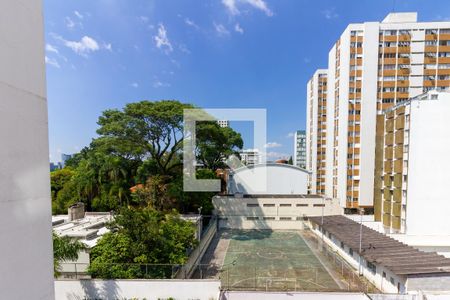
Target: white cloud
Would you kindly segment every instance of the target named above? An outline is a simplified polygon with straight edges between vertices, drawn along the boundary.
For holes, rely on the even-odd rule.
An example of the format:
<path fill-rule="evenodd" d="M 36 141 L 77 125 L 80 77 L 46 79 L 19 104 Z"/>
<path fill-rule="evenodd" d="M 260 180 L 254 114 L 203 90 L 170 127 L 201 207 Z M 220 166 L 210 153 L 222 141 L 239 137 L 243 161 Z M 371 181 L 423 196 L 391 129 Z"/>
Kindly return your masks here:
<path fill-rule="evenodd" d="M 80 55 L 85 56 L 89 53 L 97 51 L 100 49 L 98 42 L 94 39 L 88 36 L 83 36 L 80 41 L 70 41 L 62 39 L 63 41 L 65 46 L 71 49 L 76 53 Z"/>
<path fill-rule="evenodd" d="M 163 24 L 161 22 L 158 26 L 158 34 L 154 36 L 154 40 L 156 44 L 157 48 L 164 50 L 167 53 L 173 51 L 173 48 L 171 43 L 167 36 L 167 32 Z"/>
<path fill-rule="evenodd" d="M 170 87 L 170 84 L 166 82 L 162 82 L 158 80 L 157 80 L 153 82 L 153 87 L 155 88 L 166 87 Z"/>
<path fill-rule="evenodd" d="M 145 16 L 140 16 L 139 18 L 141 22 L 146 23 L 149 21 L 149 18 Z"/>
<path fill-rule="evenodd" d="M 60 68 L 60 66 L 56 59 L 50 58 L 46 56 L 45 57 L 45 63 L 54 67 L 59 68 Z"/>
<path fill-rule="evenodd" d="M 335 8 L 331 8 L 329 9 L 323 10 L 322 13 L 326 19 L 333 19 L 339 17 L 339 15 L 335 12 Z"/>
<path fill-rule="evenodd" d="M 65 19 L 65 23 L 67 28 L 72 29 L 76 26 L 75 22 L 69 17 L 66 17 Z"/>
<path fill-rule="evenodd" d="M 83 19 L 84 17 L 81 13 L 76 10 L 74 11 L 74 15 L 78 17 L 79 19 Z"/>
<path fill-rule="evenodd" d="M 288 159 L 290 155 L 286 153 L 274 152 L 267 152 L 266 155 L 266 157 L 276 159 Z"/>
<path fill-rule="evenodd" d="M 240 14 L 240 10 L 238 8 L 238 3 L 241 4 L 246 4 L 252 6 L 252 7 L 262 11 L 268 16 L 273 16 L 273 13 L 269 8 L 264 0 L 222 0 L 222 3 L 232 15 L 236 15 Z"/>
<path fill-rule="evenodd" d="M 291 138 L 295 136 L 296 135 L 292 132 L 289 132 L 286 136 L 286 138 Z"/>
<path fill-rule="evenodd" d="M 224 25 L 220 24 L 218 24 L 214 22 L 213 24 L 215 29 L 219 36 L 225 36 L 230 34 L 230 33 L 226 28 Z"/>
<path fill-rule="evenodd" d="M 309 57 L 305 57 L 303 60 L 305 64 L 306 63 L 307 64 L 311 62 L 311 59 Z"/>
<path fill-rule="evenodd" d="M 134 82 L 130 84 L 132 87 L 137 88 L 139 87 L 139 84 L 136 82 Z"/>
<path fill-rule="evenodd" d="M 236 22 L 234 29 L 235 31 L 240 33 L 243 34 L 244 32 L 243 28 L 237 23 Z"/>
<path fill-rule="evenodd" d="M 265 144 L 264 147 L 267 148 L 274 148 L 281 147 L 282 145 L 276 142 L 269 142 Z"/>
<path fill-rule="evenodd" d="M 190 54 L 191 52 L 187 47 L 186 45 L 182 44 L 181 43 L 178 47 L 180 50 L 181 51 L 187 54 Z"/>
<path fill-rule="evenodd" d="M 198 30 L 199 29 L 201 28 L 193 21 L 188 18 L 185 18 L 185 24 L 187 24 L 189 26 L 193 27 Z"/>
<path fill-rule="evenodd" d="M 112 47 L 111 43 L 103 43 L 102 47 L 107 50 L 110 51 L 112 51 Z"/>
<path fill-rule="evenodd" d="M 46 44 L 46 51 L 51 52 L 58 54 L 59 53 L 58 49 L 50 44 Z"/>

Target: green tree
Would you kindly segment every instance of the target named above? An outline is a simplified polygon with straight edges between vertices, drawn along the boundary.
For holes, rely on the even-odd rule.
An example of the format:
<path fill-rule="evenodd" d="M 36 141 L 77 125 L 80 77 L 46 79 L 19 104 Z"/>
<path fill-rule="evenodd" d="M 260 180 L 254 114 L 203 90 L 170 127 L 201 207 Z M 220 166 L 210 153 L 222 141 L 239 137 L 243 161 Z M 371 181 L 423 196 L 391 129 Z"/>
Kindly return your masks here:
<path fill-rule="evenodd" d="M 127 208 L 123 207 L 110 226 L 111 231 L 103 236 L 91 252 L 91 263 L 88 271 L 93 277 L 104 278 L 156 278 L 171 277 L 172 267 L 160 265 L 155 268 L 145 264 L 184 264 L 187 259 L 187 250 L 193 248 L 196 244 L 194 225 L 190 222 L 182 220 L 177 213 L 173 212 L 165 214 L 151 208 Z"/>
<path fill-rule="evenodd" d="M 288 164 L 293 165 L 293 160 L 291 155 L 288 161 Z"/>
<path fill-rule="evenodd" d="M 69 206 L 75 202 L 77 202 L 73 198 L 72 188 L 70 183 L 72 179 L 76 172 L 69 167 L 57 170 L 50 173 L 51 189 L 52 206 L 52 210 L 53 214 L 59 214 L 66 213 Z M 69 198 L 67 196 L 70 194 Z"/>
<path fill-rule="evenodd" d="M 61 237 L 57 235 L 57 234 L 53 232 L 53 242 L 54 264 L 54 275 L 55 277 L 59 276 L 62 262 L 70 260 L 77 260 L 79 251 L 86 249 L 85 245 L 79 241 L 75 239 L 71 238 L 67 236 Z"/>
<path fill-rule="evenodd" d="M 243 141 L 241 135 L 228 127 L 221 127 L 215 122 L 198 122 L 196 134 L 197 160 L 204 165 L 204 167 L 214 171 L 220 168 L 226 167 L 225 161 L 229 156 L 233 154 L 239 157 L 239 151 L 243 146 Z"/>

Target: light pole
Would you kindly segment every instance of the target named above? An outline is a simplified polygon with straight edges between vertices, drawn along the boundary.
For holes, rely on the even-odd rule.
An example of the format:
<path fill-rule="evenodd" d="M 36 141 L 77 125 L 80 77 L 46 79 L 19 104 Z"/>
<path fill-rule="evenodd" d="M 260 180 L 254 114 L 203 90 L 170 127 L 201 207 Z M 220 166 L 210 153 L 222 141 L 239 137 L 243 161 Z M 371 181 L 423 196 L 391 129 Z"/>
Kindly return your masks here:
<path fill-rule="evenodd" d="M 358 272 L 361 277 L 362 275 L 362 238 L 363 220 L 364 208 L 360 208 L 360 228 L 359 245 L 359 267 Z"/>
<path fill-rule="evenodd" d="M 321 231 L 322 245 L 322 249 L 323 251 L 324 243 L 324 230 L 323 226 L 324 220 L 324 208 L 325 204 L 324 202 L 324 198 L 322 198 L 322 208 L 321 213 L 322 211 L 321 218 Z"/>
<path fill-rule="evenodd" d="M 202 230 L 203 228 L 202 219 L 201 210 L 202 212 L 202 207 L 201 205 L 198 209 L 199 219 L 199 229 L 198 240 L 201 241 Z"/>

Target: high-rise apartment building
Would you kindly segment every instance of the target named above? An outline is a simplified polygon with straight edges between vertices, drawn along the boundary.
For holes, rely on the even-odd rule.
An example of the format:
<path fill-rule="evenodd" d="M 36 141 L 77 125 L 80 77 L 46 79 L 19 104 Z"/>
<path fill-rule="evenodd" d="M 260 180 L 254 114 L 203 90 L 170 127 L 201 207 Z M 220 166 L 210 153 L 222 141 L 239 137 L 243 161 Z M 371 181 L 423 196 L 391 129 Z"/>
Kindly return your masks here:
<path fill-rule="evenodd" d="M 391 13 L 381 22 L 369 22 L 349 25 L 329 52 L 327 106 L 326 195 L 339 199 L 342 206 L 350 211 L 359 207 L 372 208 L 374 203 L 374 188 L 375 148 L 377 124 L 377 116 L 387 109 L 431 89 L 447 89 L 450 82 L 450 22 L 417 22 L 417 13 Z"/>
<path fill-rule="evenodd" d="M 307 169 L 310 173 L 308 185 L 310 194 L 325 194 L 326 150 L 326 138 L 327 132 L 326 128 L 327 108 L 327 69 L 318 69 L 307 83 L 307 128 L 306 133 L 307 137 L 306 146 L 306 163 Z"/>
<path fill-rule="evenodd" d="M 294 135 L 294 158 L 293 162 L 295 166 L 305 169 L 306 169 L 306 152 L 307 148 L 306 141 L 306 131 L 304 130 L 297 130 Z"/>
<path fill-rule="evenodd" d="M 380 199 L 374 205 L 376 220 L 381 220 L 387 232 L 396 233 L 405 233 L 409 235 L 450 235 L 450 224 L 447 219 L 450 206 L 447 197 L 448 171 L 450 167 L 450 103 L 450 93 L 433 91 L 392 107 L 380 116 L 380 124 L 377 134 L 377 160 L 375 192 L 375 199 Z"/>
<path fill-rule="evenodd" d="M 241 162 L 245 165 L 252 165 L 259 164 L 260 162 L 260 154 L 258 150 L 259 149 L 244 149 L 239 152 L 241 160 Z"/>
<path fill-rule="evenodd" d="M 219 126 L 225 128 L 225 127 L 229 127 L 229 121 L 227 120 L 218 120 L 217 123 Z"/>

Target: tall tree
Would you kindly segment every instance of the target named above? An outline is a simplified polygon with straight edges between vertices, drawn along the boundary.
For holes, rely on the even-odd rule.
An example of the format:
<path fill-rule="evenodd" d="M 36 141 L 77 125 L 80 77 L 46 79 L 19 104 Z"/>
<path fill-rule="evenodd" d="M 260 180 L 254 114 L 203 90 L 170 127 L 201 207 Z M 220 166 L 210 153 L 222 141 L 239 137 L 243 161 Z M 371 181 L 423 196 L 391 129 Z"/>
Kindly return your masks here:
<path fill-rule="evenodd" d="M 243 146 L 243 141 L 241 135 L 228 127 L 221 127 L 215 122 L 198 122 L 196 136 L 197 160 L 204 165 L 204 167 L 215 171 L 217 169 L 226 167 L 225 160 L 232 154 L 239 156 L 239 151 Z"/>

